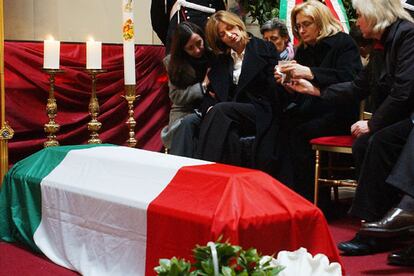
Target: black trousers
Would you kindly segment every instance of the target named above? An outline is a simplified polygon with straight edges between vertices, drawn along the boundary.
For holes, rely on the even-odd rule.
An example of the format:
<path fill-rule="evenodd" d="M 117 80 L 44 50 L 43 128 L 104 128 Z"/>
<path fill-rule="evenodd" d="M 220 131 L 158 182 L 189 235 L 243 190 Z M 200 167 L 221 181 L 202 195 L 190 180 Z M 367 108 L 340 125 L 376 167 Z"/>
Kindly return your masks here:
<path fill-rule="evenodd" d="M 256 115 L 254 106 L 252 104 L 231 102 L 222 102 L 213 106 L 207 113 L 203 119 L 200 129 L 199 138 L 197 145 L 197 153 L 196 157 L 205 160 L 225 163 L 233 165 L 242 165 L 240 137 L 245 136 L 255 135 L 256 131 Z"/>
<path fill-rule="evenodd" d="M 353 153 L 355 160 L 357 171 L 359 171 L 359 179 L 354 200 L 350 210 L 351 215 L 358 217 L 367 221 L 375 221 L 381 219 L 386 213 L 391 208 L 400 200 L 400 190 L 386 183 L 386 180 L 394 166 L 402 150 L 413 127 L 412 121 L 408 118 L 384 128 L 371 135 L 364 135 L 359 137 L 355 142 L 353 146 Z"/>
<path fill-rule="evenodd" d="M 179 126 L 174 133 L 172 137 L 171 142 L 170 154 L 188 157 L 193 157 L 195 150 L 196 141 L 197 139 L 199 126 L 201 122 L 201 117 L 194 113 L 188 115 L 183 118 Z"/>
<path fill-rule="evenodd" d="M 350 127 L 354 119 L 348 118 L 338 118 L 332 114 L 325 116 L 317 117 L 309 120 L 302 116 L 292 117 L 284 121 L 280 131 L 280 134 L 276 143 L 276 151 L 277 159 L 274 177 L 310 201 L 313 201 L 314 187 L 315 154 L 309 142 L 311 139 L 323 136 L 346 135 L 350 134 Z M 326 195 L 327 199 L 329 194 L 327 190 Z M 321 200 L 324 200 L 322 195 Z"/>
<path fill-rule="evenodd" d="M 406 144 L 403 149 L 400 155 L 396 164 L 387 179 L 387 183 L 388 183 L 399 189 L 414 198 L 414 130 L 411 131 Z"/>

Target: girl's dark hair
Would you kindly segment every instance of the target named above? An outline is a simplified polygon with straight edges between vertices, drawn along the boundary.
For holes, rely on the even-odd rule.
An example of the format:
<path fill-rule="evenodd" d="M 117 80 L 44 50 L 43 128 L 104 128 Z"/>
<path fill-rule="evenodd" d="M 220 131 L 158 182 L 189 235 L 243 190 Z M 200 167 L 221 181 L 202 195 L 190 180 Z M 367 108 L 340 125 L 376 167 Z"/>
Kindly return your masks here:
<path fill-rule="evenodd" d="M 170 54 L 170 60 L 167 69 L 170 81 L 173 84 L 179 88 L 183 88 L 195 83 L 192 83 L 196 77 L 197 73 L 193 67 L 190 63 L 194 58 L 187 54 L 185 50 L 185 46 L 193 34 L 194 33 L 199 34 L 205 43 L 205 37 L 203 32 L 200 27 L 190 22 L 186 21 L 177 25 L 176 29 L 172 38 Z"/>

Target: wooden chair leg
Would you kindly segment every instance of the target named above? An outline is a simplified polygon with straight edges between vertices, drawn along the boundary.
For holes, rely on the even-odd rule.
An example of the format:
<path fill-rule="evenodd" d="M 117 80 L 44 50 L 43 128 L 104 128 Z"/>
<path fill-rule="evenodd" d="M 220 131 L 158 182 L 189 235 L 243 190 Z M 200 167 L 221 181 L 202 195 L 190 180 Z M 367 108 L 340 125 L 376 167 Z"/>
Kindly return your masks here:
<path fill-rule="evenodd" d="M 328 169 L 327 174 L 329 178 L 333 178 L 334 177 L 333 168 L 333 159 L 332 161 L 333 157 L 333 153 L 332 152 L 328 152 L 328 162 L 327 167 Z"/>
<path fill-rule="evenodd" d="M 319 180 L 320 170 L 320 164 L 319 166 L 320 158 L 320 154 L 319 150 L 316 150 L 315 153 L 315 171 L 314 188 L 314 205 L 318 206 L 317 205 L 318 201 Z"/>
<path fill-rule="evenodd" d="M 335 202 L 338 202 L 339 200 L 339 188 L 336 186 L 333 187 L 334 191 L 334 198 Z"/>

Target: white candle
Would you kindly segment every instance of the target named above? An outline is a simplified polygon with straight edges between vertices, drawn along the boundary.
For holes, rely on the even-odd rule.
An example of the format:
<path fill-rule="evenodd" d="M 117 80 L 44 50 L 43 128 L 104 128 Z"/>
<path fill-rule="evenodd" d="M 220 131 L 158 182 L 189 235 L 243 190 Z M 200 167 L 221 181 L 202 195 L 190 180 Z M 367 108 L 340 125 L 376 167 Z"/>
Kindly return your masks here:
<path fill-rule="evenodd" d="M 134 20 L 133 16 L 134 6 L 134 0 L 123 0 L 122 6 L 123 14 L 123 47 L 124 69 L 124 77 L 125 85 L 136 85 L 135 59 L 135 50 L 134 35 L 135 37 L 134 28 Z"/>
<path fill-rule="evenodd" d="M 86 69 L 102 69 L 102 42 L 94 41 L 95 40 L 90 40 L 88 41 L 87 42 L 87 52 L 86 54 L 87 58 L 86 65 Z"/>
<path fill-rule="evenodd" d="M 48 69 L 59 69 L 60 55 L 60 41 L 56 41 L 51 38 L 49 39 L 44 41 L 44 61 L 43 68 Z"/>
<path fill-rule="evenodd" d="M 135 47 L 134 43 L 124 43 L 123 45 L 124 57 L 124 84 L 127 85 L 135 85 L 136 83 L 135 61 Z"/>

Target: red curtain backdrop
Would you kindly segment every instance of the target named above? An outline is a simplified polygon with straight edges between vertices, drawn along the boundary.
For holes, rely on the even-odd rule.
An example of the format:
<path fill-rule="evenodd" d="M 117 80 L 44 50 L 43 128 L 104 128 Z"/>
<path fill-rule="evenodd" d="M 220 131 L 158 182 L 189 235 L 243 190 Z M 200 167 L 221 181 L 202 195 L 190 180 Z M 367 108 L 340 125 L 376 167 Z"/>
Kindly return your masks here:
<path fill-rule="evenodd" d="M 6 120 L 15 132 L 14 138 L 9 141 L 9 160 L 11 164 L 41 149 L 46 138 L 43 128 L 44 124 L 49 121 L 45 111 L 49 88 L 48 74 L 42 70 L 43 64 L 43 42 L 15 42 L 7 41 L 5 45 L 5 58 Z M 90 137 L 90 133 L 87 128 L 87 124 L 91 119 L 88 112 L 88 106 L 91 94 L 91 78 L 85 71 L 86 57 L 86 43 L 61 43 L 60 68 L 66 72 L 56 75 L 55 92 L 58 110 L 55 121 L 61 126 L 57 136 L 60 145 L 85 144 Z M 162 149 L 162 144 L 160 138 L 160 131 L 168 122 L 170 103 L 168 96 L 167 77 L 162 62 L 165 52 L 164 47 L 156 46 L 136 46 L 135 52 L 136 58 L 136 93 L 141 96 L 135 103 L 136 137 L 138 141 L 137 148 L 158 151 Z M 107 72 L 98 75 L 97 86 L 97 95 L 100 106 L 100 113 L 98 120 L 103 124 L 99 134 L 102 142 L 123 145 L 128 138 L 128 128 L 125 123 L 128 117 L 128 110 L 126 101 L 122 96 L 124 92 L 123 65 L 123 52 L 122 45 L 102 45 L 102 66 Z"/>

